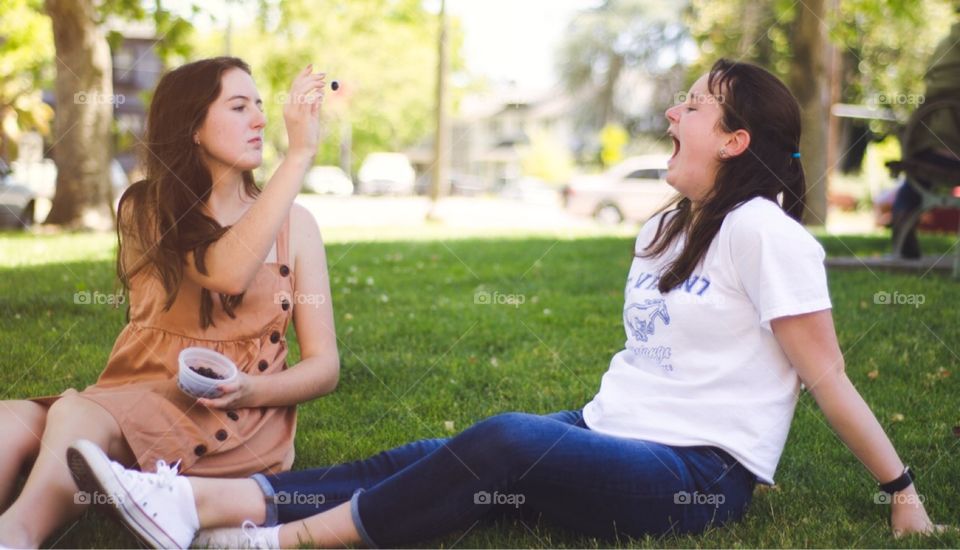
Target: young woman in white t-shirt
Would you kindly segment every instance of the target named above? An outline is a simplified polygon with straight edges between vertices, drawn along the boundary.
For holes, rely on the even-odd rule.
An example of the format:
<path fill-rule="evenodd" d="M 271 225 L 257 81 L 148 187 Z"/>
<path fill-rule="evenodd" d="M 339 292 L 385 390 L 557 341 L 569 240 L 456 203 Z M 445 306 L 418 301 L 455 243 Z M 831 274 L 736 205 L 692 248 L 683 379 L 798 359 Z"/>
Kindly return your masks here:
<path fill-rule="evenodd" d="M 804 176 L 799 157 L 800 117 L 798 104 L 781 81 L 757 66 L 721 60 L 693 85 L 685 101 L 666 112 L 674 148 L 666 179 L 683 195 L 674 208 L 650 220 L 641 230 L 625 291 L 625 348 L 614 356 L 596 397 L 581 410 L 541 416 L 510 412 L 481 421 L 453 438 L 414 442 L 361 461 L 318 469 L 233 480 L 178 477 L 170 467 L 150 475 L 123 469 L 90 443 L 78 441 L 67 455 L 81 489 L 106 493 L 93 501 L 113 506 L 131 529 L 155 547 L 187 546 L 200 531 L 196 543 L 209 547 L 294 547 L 308 541 L 316 546 L 393 546 L 421 542 L 472 525 L 484 515 L 514 510 L 536 514 L 581 534 L 604 537 L 693 532 L 742 518 L 756 482 L 772 483 L 803 381 L 839 436 L 892 498 L 891 523 L 894 534 L 935 532 L 905 468 L 885 433 L 846 375 L 832 320 L 821 247 L 798 223 L 803 207 Z"/>

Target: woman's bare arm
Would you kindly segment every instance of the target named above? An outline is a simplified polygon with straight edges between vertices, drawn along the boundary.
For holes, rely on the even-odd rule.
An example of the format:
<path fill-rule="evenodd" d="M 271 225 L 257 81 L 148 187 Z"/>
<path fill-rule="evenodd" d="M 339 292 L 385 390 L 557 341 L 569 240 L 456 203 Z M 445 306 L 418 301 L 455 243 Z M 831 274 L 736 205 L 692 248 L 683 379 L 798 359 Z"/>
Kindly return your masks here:
<path fill-rule="evenodd" d="M 279 309 L 281 299 L 291 300 L 294 313 L 294 322 L 301 353 L 301 360 L 294 368 L 264 376 L 241 375 L 236 383 L 224 386 L 225 394 L 218 399 L 202 399 L 198 402 L 208 407 L 224 409 L 250 407 L 295 405 L 332 392 L 336 388 L 339 377 L 339 360 L 326 258 L 320 231 L 312 215 L 300 205 L 294 205 L 292 211 L 291 234 L 291 248 L 294 253 L 294 275 L 295 287 L 293 296 L 278 296 L 275 300 Z"/>
<path fill-rule="evenodd" d="M 904 465 L 876 418 L 846 375 L 844 360 L 837 341 L 831 311 L 824 311 L 775 319 L 771 323 L 773 333 L 801 379 L 816 401 L 833 429 L 844 443 L 864 465 L 878 483 L 886 483 L 902 475 Z M 913 485 L 897 494 L 891 505 L 891 521 L 895 535 L 911 533 L 930 533 L 934 528 Z"/>

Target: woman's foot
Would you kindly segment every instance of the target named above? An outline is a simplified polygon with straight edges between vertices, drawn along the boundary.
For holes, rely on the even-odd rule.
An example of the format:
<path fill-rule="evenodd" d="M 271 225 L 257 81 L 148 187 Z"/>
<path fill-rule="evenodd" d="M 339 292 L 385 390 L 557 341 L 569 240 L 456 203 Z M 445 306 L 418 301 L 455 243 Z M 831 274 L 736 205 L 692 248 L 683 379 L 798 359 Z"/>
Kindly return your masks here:
<path fill-rule="evenodd" d="M 258 527 L 250 520 L 244 522 L 240 528 L 222 528 L 201 530 L 194 541 L 193 546 L 197 548 L 220 549 L 280 549 L 279 536 L 280 526 L 268 527 Z"/>
<path fill-rule="evenodd" d="M 163 461 L 157 462 L 157 473 L 151 474 L 127 469 L 115 462 L 111 461 L 99 447 L 90 441 L 80 440 L 70 446 L 67 452 L 68 465 L 80 490 L 86 493 L 87 501 L 110 511 L 119 518 L 143 541 L 155 548 L 188 548 L 200 526 L 192 488 L 187 478 L 177 476 L 177 465 L 169 466 Z"/>

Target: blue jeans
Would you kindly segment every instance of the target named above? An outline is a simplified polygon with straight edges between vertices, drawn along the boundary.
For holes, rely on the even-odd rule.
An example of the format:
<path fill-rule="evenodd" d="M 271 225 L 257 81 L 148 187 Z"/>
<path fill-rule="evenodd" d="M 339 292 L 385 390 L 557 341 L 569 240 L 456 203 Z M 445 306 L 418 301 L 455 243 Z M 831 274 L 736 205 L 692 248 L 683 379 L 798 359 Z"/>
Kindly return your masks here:
<path fill-rule="evenodd" d="M 530 517 L 540 516 L 580 534 L 602 538 L 700 532 L 711 526 L 741 519 L 751 499 L 756 477 L 727 453 L 713 446 L 678 447 L 599 434 L 586 427 L 580 411 L 567 411 L 544 416 L 510 412 L 483 420 L 453 438 L 416 441 L 356 462 L 270 476 L 254 475 L 266 495 L 268 525 L 302 519 L 352 500 L 353 521 L 368 546 L 393 546 L 422 542 L 455 530 L 468 528 L 483 517 L 507 513 Z"/>

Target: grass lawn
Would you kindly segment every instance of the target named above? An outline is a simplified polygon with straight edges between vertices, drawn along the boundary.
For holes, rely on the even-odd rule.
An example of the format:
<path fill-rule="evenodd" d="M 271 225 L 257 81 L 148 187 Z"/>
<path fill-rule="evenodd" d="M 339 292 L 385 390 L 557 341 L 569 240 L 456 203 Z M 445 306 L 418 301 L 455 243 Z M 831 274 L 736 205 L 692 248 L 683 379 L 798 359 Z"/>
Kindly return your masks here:
<path fill-rule="evenodd" d="M 334 394 L 300 407 L 296 469 L 357 459 L 414 439 L 447 435 L 489 415 L 505 411 L 548 412 L 581 407 L 594 395 L 610 358 L 625 342 L 620 311 L 633 238 L 601 237 L 560 240 L 542 237 L 329 244 L 328 248 L 342 367 L 340 387 Z M 935 521 L 960 524 L 960 441 L 950 431 L 960 423 L 958 384 L 960 356 L 960 286 L 943 275 L 897 275 L 863 270 L 829 274 L 836 323 L 849 374 L 890 435 L 902 457 L 919 472 L 919 488 Z M 645 546 L 692 547 L 960 547 L 960 536 L 893 541 L 887 525 L 889 507 L 874 503 L 875 485 L 866 471 L 833 434 L 809 394 L 802 396 L 773 490 L 758 490 L 745 522 L 700 536 L 606 542 L 579 538 L 547 524 L 525 524 L 506 520 L 425 543 L 445 547 L 548 547 Z M 112 239 L 95 235 L 29 237 L 4 233 L 0 238 L 0 349 L 4 349 L 0 386 L 3 399 L 53 393 L 92 383 L 103 366 L 125 316 L 107 305 L 74 304 L 76 291 L 113 292 Z M 137 542 L 110 521 L 90 512 L 47 542 L 56 547 L 132 547 Z M 821 237 L 830 255 L 871 254 L 887 250 L 883 237 Z M 922 306 L 874 304 L 875 292 L 924 295 Z M 523 296 L 523 304 L 476 304 L 480 292 Z M 947 251 L 952 238 L 926 238 L 925 251 Z"/>

